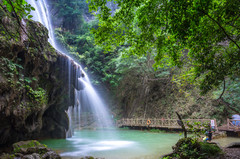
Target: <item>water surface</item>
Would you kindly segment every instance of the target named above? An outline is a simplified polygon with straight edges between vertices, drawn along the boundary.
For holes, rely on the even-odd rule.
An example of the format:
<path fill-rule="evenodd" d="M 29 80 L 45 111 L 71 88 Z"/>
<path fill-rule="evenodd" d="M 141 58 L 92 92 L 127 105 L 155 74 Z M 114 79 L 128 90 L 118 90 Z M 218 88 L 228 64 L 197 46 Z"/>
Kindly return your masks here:
<path fill-rule="evenodd" d="M 55 139 L 40 141 L 47 145 L 51 148 L 58 151 L 62 157 L 67 158 L 79 158 L 85 156 L 101 157 L 108 159 L 157 159 L 162 155 L 171 152 L 173 145 L 177 142 L 180 137 L 179 134 L 173 133 L 152 133 L 144 131 L 130 130 L 122 130 L 118 131 L 110 130 L 79 130 L 74 132 L 74 136 L 72 138 L 64 139 Z"/>
<path fill-rule="evenodd" d="M 240 138 L 238 137 L 225 137 L 223 138 L 213 139 L 212 141 L 216 142 L 220 144 L 220 146 L 225 147 L 229 145 L 231 143 L 236 142 L 240 142 Z"/>

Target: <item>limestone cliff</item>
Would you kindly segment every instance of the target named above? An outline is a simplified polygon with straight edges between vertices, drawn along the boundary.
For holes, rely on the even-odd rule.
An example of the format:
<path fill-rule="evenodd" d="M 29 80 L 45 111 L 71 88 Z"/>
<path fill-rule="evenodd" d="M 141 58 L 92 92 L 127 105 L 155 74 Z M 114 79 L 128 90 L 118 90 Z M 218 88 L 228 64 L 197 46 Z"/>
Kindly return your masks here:
<path fill-rule="evenodd" d="M 64 55 L 57 52 L 48 42 L 48 31 L 44 26 L 37 22 L 30 20 L 22 20 L 20 25 L 16 18 L 0 7 L 0 146 L 5 146 L 16 141 L 43 137 L 60 138 L 65 137 L 65 132 L 68 128 L 68 118 L 66 112 L 69 105 L 72 105 L 74 98 L 73 91 L 75 86 L 76 70 L 77 66 Z M 70 74 L 73 78 L 69 81 L 69 70 L 67 66 L 69 66 L 76 69 L 71 69 Z"/>

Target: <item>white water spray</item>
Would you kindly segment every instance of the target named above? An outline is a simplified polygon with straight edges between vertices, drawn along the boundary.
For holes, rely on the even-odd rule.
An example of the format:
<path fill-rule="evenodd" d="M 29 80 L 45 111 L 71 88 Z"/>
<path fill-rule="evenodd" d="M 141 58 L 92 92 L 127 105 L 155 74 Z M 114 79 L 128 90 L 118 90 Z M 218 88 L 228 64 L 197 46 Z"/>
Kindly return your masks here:
<path fill-rule="evenodd" d="M 74 106 L 70 106 L 67 112 L 68 114 L 70 123 L 69 124 L 69 130 L 67 133 L 67 137 L 70 137 L 73 133 L 73 128 L 76 127 L 80 128 L 82 125 L 82 121 L 85 120 L 89 120 L 87 119 L 82 119 L 82 115 L 81 108 L 87 109 L 89 111 L 85 114 L 90 113 L 93 118 L 92 121 L 94 127 L 112 127 L 113 125 L 111 118 L 108 111 L 107 110 L 105 105 L 101 100 L 97 93 L 95 91 L 91 84 L 89 79 L 86 73 L 82 70 L 80 65 L 76 62 L 69 56 L 64 53 L 67 56 L 68 60 L 68 67 L 69 75 L 68 73 L 69 79 L 68 86 L 70 89 L 71 77 L 71 70 L 74 69 L 77 71 L 76 76 L 77 81 L 76 85 L 79 85 L 84 84 L 85 87 L 84 90 L 79 90 L 75 89 L 75 102 Z M 31 15 L 33 15 L 33 20 L 38 21 L 41 23 L 48 29 L 49 33 L 49 41 L 54 48 L 61 52 L 59 48 L 57 47 L 54 35 L 53 27 L 52 26 L 49 12 L 48 11 L 47 1 L 45 0 L 26 0 L 28 3 L 32 5 L 35 9 L 36 10 L 31 12 Z M 76 68 L 72 68 L 71 62 L 72 64 L 73 62 L 76 67 Z M 84 75 L 84 79 L 80 76 Z"/>

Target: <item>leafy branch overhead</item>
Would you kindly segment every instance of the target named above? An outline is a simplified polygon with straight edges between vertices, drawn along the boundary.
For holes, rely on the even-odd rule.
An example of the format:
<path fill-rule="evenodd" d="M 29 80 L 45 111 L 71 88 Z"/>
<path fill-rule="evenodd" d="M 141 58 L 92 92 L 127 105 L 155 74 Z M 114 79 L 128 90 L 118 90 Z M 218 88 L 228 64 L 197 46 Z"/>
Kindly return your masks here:
<path fill-rule="evenodd" d="M 20 19 L 25 18 L 25 17 L 29 19 L 33 17 L 34 16 L 30 15 L 31 10 L 35 10 L 35 8 L 33 7 L 24 0 L 2 0 L 2 3 L 5 7 L 6 5 L 6 7 L 9 12 L 13 12 L 17 14 L 17 15 Z M 0 6 L 3 7 L 2 5 Z"/>
<path fill-rule="evenodd" d="M 239 40 L 240 24 L 240 0 L 234 0 L 179 0 L 114 0 L 118 8 L 113 15 L 110 9 L 107 5 L 107 1 L 103 0 L 88 0 L 90 10 L 95 14 L 99 21 L 99 27 L 92 30 L 95 36 L 95 40 L 96 44 L 100 45 L 107 51 L 114 50 L 122 46 L 128 46 L 125 50 L 124 55 L 128 57 L 132 55 L 136 55 L 140 56 L 157 51 L 155 58 L 155 62 L 154 66 L 156 69 L 160 67 L 169 66 L 181 68 L 185 67 L 182 72 L 179 79 L 184 80 L 183 77 L 190 83 L 198 83 L 203 94 L 217 86 L 221 85 L 226 77 L 234 78 L 239 75 L 240 69 L 240 44 Z"/>

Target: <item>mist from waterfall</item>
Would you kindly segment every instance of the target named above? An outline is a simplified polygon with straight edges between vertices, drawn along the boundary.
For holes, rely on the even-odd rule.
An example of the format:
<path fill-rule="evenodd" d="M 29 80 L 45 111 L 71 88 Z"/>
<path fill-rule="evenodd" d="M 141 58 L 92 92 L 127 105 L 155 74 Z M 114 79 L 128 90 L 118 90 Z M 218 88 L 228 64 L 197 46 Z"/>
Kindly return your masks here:
<path fill-rule="evenodd" d="M 38 21 L 44 25 L 48 29 L 49 33 L 49 41 L 52 46 L 61 53 L 66 55 L 68 58 L 68 72 L 69 70 L 68 77 L 68 87 L 71 88 L 70 84 L 72 76 L 71 73 L 73 69 L 76 69 L 77 73 L 76 74 L 76 85 L 84 85 L 84 90 L 79 90 L 75 89 L 75 101 L 73 106 L 69 106 L 69 109 L 66 111 L 69 117 L 69 129 L 66 133 L 66 137 L 70 137 L 74 134 L 74 129 L 80 129 L 83 127 L 89 127 L 100 128 L 113 127 L 113 123 L 106 106 L 94 89 L 90 82 L 90 81 L 86 73 L 82 69 L 80 65 L 69 56 L 60 49 L 57 44 L 55 40 L 53 27 L 51 23 L 50 14 L 49 15 L 47 0 L 25 0 L 35 8 L 35 11 L 30 12 L 33 16 L 33 20 Z M 73 68 L 71 64 L 73 62 L 76 66 L 76 68 Z"/>

